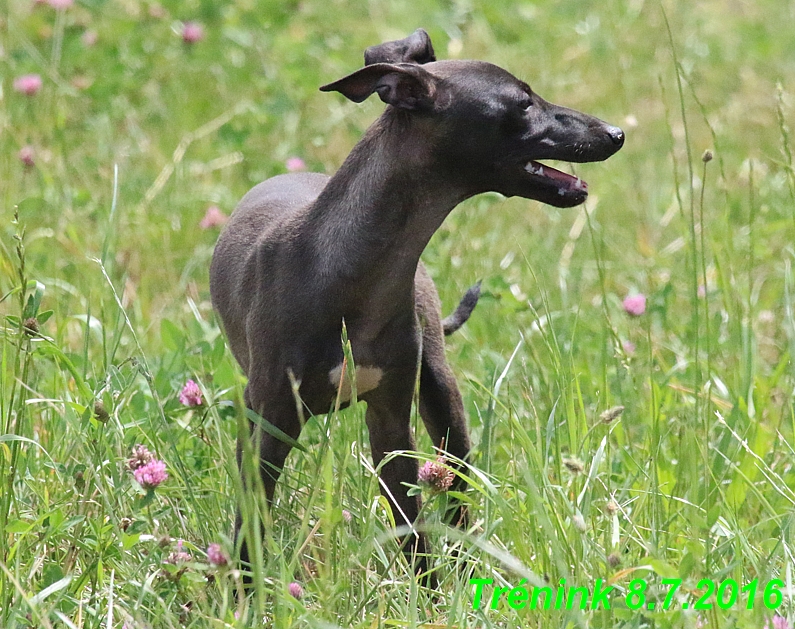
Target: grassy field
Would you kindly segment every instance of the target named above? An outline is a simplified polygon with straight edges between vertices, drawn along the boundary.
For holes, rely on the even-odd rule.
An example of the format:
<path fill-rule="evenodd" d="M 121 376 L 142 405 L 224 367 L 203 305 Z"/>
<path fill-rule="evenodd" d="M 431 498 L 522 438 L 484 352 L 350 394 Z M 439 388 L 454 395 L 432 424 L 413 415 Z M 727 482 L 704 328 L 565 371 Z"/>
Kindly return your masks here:
<path fill-rule="evenodd" d="M 795 580 L 795 366 L 795 182 L 789 126 L 795 124 L 795 3 L 791 0 L 542 2 L 334 0 L 275 1 L 7 0 L 0 5 L 0 316 L 0 627 L 362 627 L 724 627 L 781 629 L 791 626 Z M 316 88 L 359 67 L 366 46 L 405 35 L 421 25 L 428 29 L 440 58 L 477 58 L 497 63 L 529 82 L 542 97 L 598 116 L 626 129 L 627 145 L 610 161 L 575 168 L 591 185 L 587 204 L 567 211 L 488 194 L 454 210 L 423 255 L 448 311 L 467 287 L 482 278 L 485 294 L 471 320 L 447 345 L 462 389 L 475 444 L 470 489 L 472 528 L 464 534 L 437 524 L 444 496 L 430 497 L 425 508 L 441 582 L 436 593 L 418 586 L 399 552 L 369 459 L 362 405 L 309 422 L 281 480 L 264 543 L 264 580 L 248 600 L 238 600 L 239 574 L 205 552 L 212 543 L 228 554 L 238 487 L 234 454 L 243 377 L 226 347 L 209 303 L 208 266 L 219 227 L 201 223 L 209 207 L 228 214 L 250 186 L 303 160 L 309 170 L 332 173 L 383 106 L 375 97 L 358 106 Z M 610 610 L 512 608 L 509 590 L 491 606 L 494 589 L 561 583 L 573 586 L 613 585 Z M 144 491 L 127 464 L 137 443 L 165 461 L 168 480 Z M 201 387 L 202 405 L 186 405 L 179 395 L 190 378 Z M 633 317 L 622 307 L 626 296 L 646 295 L 645 313 Z M 421 458 L 433 458 L 429 441 L 415 419 Z M 475 610 L 473 578 L 491 580 Z"/>

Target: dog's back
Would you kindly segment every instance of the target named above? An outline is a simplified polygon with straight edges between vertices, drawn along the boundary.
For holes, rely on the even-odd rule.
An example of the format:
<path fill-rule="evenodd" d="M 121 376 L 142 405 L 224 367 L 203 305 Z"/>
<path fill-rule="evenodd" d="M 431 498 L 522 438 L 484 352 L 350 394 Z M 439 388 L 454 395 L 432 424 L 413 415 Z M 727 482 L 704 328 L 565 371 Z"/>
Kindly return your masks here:
<path fill-rule="evenodd" d="M 220 317 L 234 355 L 248 375 L 248 348 L 246 338 L 245 325 L 254 300 L 260 291 L 257 286 L 257 251 L 270 247 L 277 248 L 290 239 L 290 227 L 304 210 L 312 204 L 328 182 L 329 176 L 317 173 L 292 173 L 273 177 L 255 186 L 242 199 L 232 214 L 217 243 L 210 270 L 210 291 L 213 305 Z"/>

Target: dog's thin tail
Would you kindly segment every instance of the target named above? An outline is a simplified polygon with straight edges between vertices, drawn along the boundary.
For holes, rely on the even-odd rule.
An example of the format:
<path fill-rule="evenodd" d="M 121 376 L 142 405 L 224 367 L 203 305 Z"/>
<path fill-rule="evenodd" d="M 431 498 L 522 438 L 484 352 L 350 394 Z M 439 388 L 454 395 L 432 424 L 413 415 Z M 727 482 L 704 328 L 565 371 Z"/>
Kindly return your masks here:
<path fill-rule="evenodd" d="M 465 293 L 455 311 L 447 317 L 442 320 L 442 324 L 445 336 L 452 334 L 460 328 L 469 318 L 477 304 L 480 296 L 481 286 L 481 281 L 478 281 L 475 285 L 471 286 Z"/>

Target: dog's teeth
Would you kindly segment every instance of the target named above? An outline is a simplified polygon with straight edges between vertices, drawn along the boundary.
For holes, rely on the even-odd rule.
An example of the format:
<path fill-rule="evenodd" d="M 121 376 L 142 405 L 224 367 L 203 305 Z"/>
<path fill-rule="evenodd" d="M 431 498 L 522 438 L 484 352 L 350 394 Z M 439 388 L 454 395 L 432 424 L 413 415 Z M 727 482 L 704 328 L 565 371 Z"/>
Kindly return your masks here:
<path fill-rule="evenodd" d="M 531 174 L 540 176 L 544 176 L 544 171 L 542 166 L 537 167 L 531 162 L 525 166 L 525 170 Z"/>

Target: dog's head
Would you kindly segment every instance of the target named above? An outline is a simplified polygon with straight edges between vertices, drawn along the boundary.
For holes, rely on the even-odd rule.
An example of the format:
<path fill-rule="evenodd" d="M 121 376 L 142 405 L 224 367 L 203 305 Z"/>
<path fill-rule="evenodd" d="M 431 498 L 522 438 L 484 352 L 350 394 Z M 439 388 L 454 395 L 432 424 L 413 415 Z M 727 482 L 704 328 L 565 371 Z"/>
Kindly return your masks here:
<path fill-rule="evenodd" d="M 588 195 L 587 184 L 580 179 L 538 162 L 547 159 L 575 162 L 601 161 L 613 155 L 624 143 L 624 131 L 592 116 L 547 102 L 532 91 L 527 84 L 495 65 L 479 61 L 436 61 L 430 39 L 421 28 L 407 38 L 369 48 L 365 54 L 365 67 L 337 81 L 321 87 L 321 91 L 338 91 L 353 102 L 361 102 L 374 93 L 402 115 L 423 121 L 423 138 L 432 146 L 439 165 L 456 171 L 477 192 L 490 191 L 537 200 L 558 207 L 569 207 L 582 203 Z"/>

